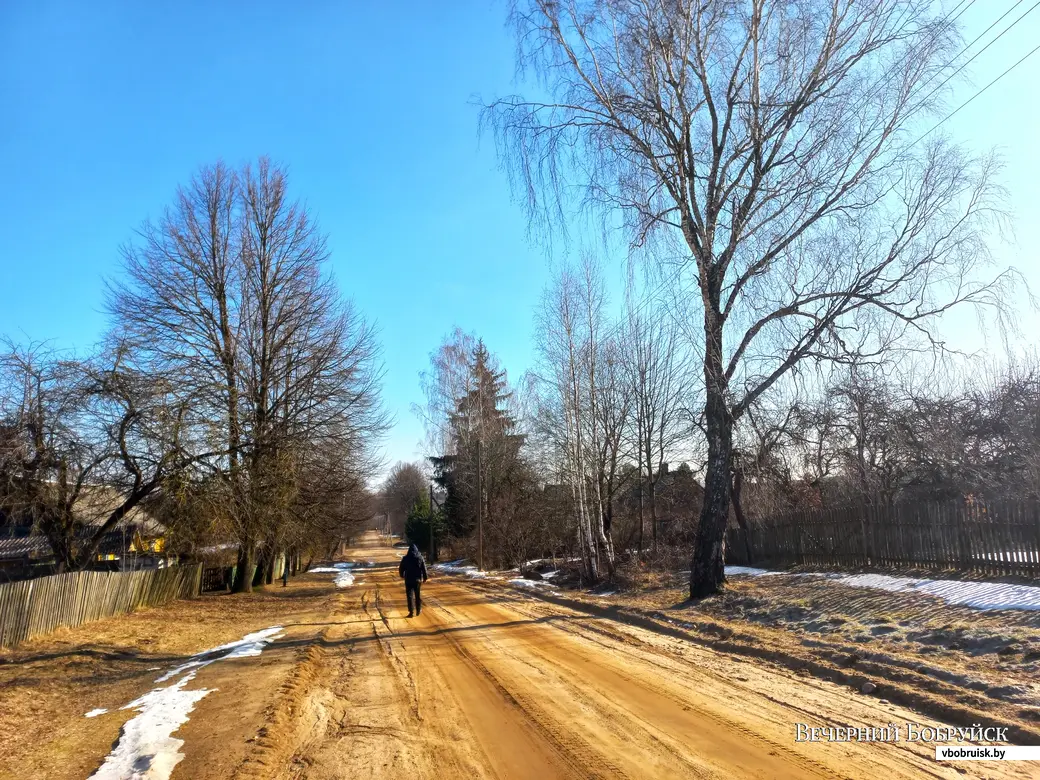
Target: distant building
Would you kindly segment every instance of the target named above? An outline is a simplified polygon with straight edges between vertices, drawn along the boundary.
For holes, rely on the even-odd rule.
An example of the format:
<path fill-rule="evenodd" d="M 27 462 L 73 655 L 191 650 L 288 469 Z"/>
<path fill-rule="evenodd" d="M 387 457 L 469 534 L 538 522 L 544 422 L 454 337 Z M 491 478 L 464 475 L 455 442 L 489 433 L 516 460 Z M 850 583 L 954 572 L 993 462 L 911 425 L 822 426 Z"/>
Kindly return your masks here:
<path fill-rule="evenodd" d="M 167 553 L 167 529 L 139 506 L 131 510 L 112 529 L 105 533 L 95 555 L 88 568 L 104 570 L 132 570 L 163 567 L 171 562 Z M 52 574 L 55 569 L 54 555 L 46 536 L 30 527 L 13 522 L 13 518 L 0 518 L 0 581 L 17 580 Z M 85 542 L 93 537 L 114 508 L 121 502 L 120 494 L 114 489 L 102 486 L 86 486 L 73 514 L 82 525 L 78 538 Z"/>

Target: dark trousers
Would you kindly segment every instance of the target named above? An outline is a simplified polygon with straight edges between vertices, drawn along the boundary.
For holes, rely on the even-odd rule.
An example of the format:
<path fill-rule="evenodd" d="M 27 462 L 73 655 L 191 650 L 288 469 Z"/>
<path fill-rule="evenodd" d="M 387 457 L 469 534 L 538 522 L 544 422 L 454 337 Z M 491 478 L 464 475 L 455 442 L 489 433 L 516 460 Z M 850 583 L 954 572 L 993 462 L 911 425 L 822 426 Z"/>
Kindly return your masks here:
<path fill-rule="evenodd" d="M 417 580 L 416 581 L 406 580 L 406 590 L 409 614 L 413 613 L 417 614 L 421 613 L 421 593 L 420 595 L 421 582 Z M 413 602 L 413 595 L 414 597 L 414 605 Z"/>

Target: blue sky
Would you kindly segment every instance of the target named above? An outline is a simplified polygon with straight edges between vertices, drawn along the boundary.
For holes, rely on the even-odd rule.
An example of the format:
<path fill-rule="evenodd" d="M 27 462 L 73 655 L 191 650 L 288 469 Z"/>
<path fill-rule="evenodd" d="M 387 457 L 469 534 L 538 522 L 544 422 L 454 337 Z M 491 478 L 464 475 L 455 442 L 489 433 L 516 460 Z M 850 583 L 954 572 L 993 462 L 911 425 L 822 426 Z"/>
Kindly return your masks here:
<path fill-rule="evenodd" d="M 220 159 L 236 164 L 265 153 L 290 166 L 293 191 L 307 200 L 330 238 L 334 272 L 342 288 L 380 328 L 386 366 L 386 402 L 399 421 L 386 443 L 389 460 L 416 458 L 421 429 L 409 406 L 421 399 L 417 377 L 442 336 L 455 325 L 480 333 L 515 377 L 533 361 L 532 314 L 550 270 L 544 251 L 528 242 L 525 221 L 496 162 L 491 138 L 478 138 L 478 111 L 472 101 L 513 92 L 513 42 L 504 25 L 505 3 L 480 0 L 439 3 L 124 3 L 5 0 L 0 3 L 0 281 L 6 292 L 0 305 L 0 334 L 87 349 L 104 332 L 103 278 L 118 273 L 118 247 L 146 217 L 155 216 L 198 165 Z M 996 146 L 1008 163 L 1004 176 L 1015 212 L 1016 243 L 996 247 L 1000 261 L 1019 265 L 1040 293 L 1040 267 L 1034 249 L 1040 241 L 1040 154 L 1036 149 L 1040 113 L 1035 96 L 1040 69 L 1038 53 L 946 125 L 956 138 L 981 151 Z M 1031 15 L 982 56 L 953 99 L 955 106 L 1040 42 L 1040 11 Z M 975 3 L 963 18 L 968 41 L 1011 5 L 1012 0 Z M 948 322 L 951 337 L 982 345 L 970 316 Z M 1030 311 L 1020 322 L 1035 344 L 1040 318 Z"/>

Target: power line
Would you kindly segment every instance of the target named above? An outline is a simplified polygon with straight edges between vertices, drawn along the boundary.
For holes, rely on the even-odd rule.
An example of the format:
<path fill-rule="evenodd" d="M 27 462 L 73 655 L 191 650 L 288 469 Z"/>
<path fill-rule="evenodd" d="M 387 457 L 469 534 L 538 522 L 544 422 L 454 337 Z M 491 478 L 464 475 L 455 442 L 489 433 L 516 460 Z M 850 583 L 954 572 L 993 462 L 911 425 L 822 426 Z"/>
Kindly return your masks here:
<path fill-rule="evenodd" d="M 994 27 L 1023 2 L 1025 0 L 1017 0 L 1009 9 L 990 25 L 981 33 L 963 48 L 961 54 L 965 52 L 969 49 Z"/>
<path fill-rule="evenodd" d="M 1038 7 L 1040 7 L 1040 0 L 1028 9 L 980 50 L 951 73 L 937 86 L 912 110 L 908 114 L 912 114 L 922 106 L 935 94 L 953 78 L 1023 20 L 1027 16 Z M 970 43 L 964 47 L 957 57 L 962 55 L 1020 4 L 1025 0 L 1019 0 L 1015 4 Z M 943 68 L 948 67 L 955 61 L 956 57 L 948 65 Z"/>
<path fill-rule="evenodd" d="M 912 146 L 918 143 L 955 115 L 1007 75 L 1035 53 L 1040 50 L 1040 45 L 1038 45 L 1002 73 L 945 117 L 934 125 L 926 132 L 908 146 Z"/>

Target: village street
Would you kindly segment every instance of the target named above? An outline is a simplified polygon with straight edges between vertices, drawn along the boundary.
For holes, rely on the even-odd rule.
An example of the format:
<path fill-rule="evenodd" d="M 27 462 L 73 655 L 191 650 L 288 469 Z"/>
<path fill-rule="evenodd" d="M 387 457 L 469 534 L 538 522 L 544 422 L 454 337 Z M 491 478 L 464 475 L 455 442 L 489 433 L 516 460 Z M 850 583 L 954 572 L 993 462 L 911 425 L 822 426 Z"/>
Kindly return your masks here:
<path fill-rule="evenodd" d="M 432 572 L 421 616 L 409 620 L 396 570 L 401 551 L 383 545 L 373 534 L 347 557 L 356 563 L 345 578 L 327 571 L 308 574 L 285 588 L 244 600 L 234 621 L 225 614 L 237 597 L 204 598 L 188 620 L 155 621 L 188 602 L 66 631 L 24 647 L 0 666 L 0 695 L 7 721 L 0 758 L 1 778 L 125 777 L 228 778 L 476 777 L 789 778 L 1029 777 L 1028 764 L 972 762 L 940 765 L 927 743 L 796 743 L 796 724 L 873 726 L 910 722 L 933 726 L 936 722 L 876 698 L 861 696 L 842 686 L 714 652 L 674 638 L 550 604 L 510 588 Z M 139 649 L 111 647 L 102 640 L 118 631 Z M 154 689 L 136 708 L 119 709 Z M 218 653 L 193 655 L 229 641 Z"/>

